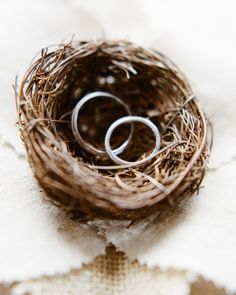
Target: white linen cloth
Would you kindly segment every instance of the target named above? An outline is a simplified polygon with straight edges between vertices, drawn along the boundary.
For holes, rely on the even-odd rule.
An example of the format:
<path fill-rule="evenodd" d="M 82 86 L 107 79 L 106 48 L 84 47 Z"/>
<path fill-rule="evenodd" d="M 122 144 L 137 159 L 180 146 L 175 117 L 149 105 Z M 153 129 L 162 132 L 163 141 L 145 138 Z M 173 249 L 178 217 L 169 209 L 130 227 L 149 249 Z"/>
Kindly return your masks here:
<path fill-rule="evenodd" d="M 0 118 L 0 157 L 1 161 L 0 172 L 0 238 L 0 282 L 6 281 L 10 282 L 46 274 L 55 274 L 65 272 L 72 268 L 79 268 L 82 263 L 90 261 L 99 254 L 104 252 L 106 243 L 111 242 L 131 256 L 150 266 L 157 265 L 163 268 L 188 269 L 232 290 L 236 291 L 235 269 L 236 259 L 236 192 L 235 188 L 236 166 L 236 82 L 236 33 L 235 0 L 209 0 L 190 1 L 186 0 L 147 0 L 91 1 L 79 0 L 43 0 L 39 1 L 21 0 L 10 0 L 0 2 Z M 70 221 L 63 212 L 42 199 L 42 194 L 27 164 L 17 128 L 14 124 L 17 119 L 12 86 L 16 74 L 22 75 L 33 57 L 42 47 L 70 40 L 74 33 L 76 39 L 92 39 L 104 37 L 116 39 L 127 39 L 148 47 L 155 48 L 167 55 L 185 72 L 197 96 L 213 122 L 214 130 L 214 144 L 209 171 L 199 195 L 190 199 L 180 211 L 172 213 L 166 223 L 160 223 L 153 216 L 146 220 L 127 229 L 126 222 L 96 220 L 87 225 Z"/>

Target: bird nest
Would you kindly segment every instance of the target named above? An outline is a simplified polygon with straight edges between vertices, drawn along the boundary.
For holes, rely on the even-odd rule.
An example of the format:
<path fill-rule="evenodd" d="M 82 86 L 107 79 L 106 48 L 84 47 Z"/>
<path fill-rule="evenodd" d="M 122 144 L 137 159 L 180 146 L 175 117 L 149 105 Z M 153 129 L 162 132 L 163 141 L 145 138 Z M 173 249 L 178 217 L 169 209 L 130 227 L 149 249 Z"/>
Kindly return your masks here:
<path fill-rule="evenodd" d="M 32 64 L 24 76 L 18 91 L 17 102 L 20 130 L 27 152 L 29 161 L 36 178 L 50 200 L 63 208 L 80 216 L 92 217 L 136 219 L 148 214 L 168 208 L 182 199 L 190 196 L 198 189 L 203 178 L 209 153 L 207 139 L 207 120 L 184 75 L 169 59 L 157 51 L 149 50 L 125 41 L 100 40 L 88 42 L 73 42 L 49 49 L 42 50 L 40 56 Z M 119 97 L 128 105 L 133 115 L 147 117 L 158 126 L 161 136 L 161 147 L 155 158 L 141 166 L 109 168 L 115 164 L 108 158 L 100 158 L 90 154 L 81 148 L 76 141 L 71 128 L 71 112 L 81 97 L 92 91 L 106 91 Z M 124 115 L 117 105 L 100 100 L 95 103 L 90 103 L 81 113 L 78 125 L 84 137 L 98 147 L 103 147 L 105 132 L 114 119 Z M 154 145 L 153 136 L 143 125 L 135 123 L 132 141 L 122 155 L 125 160 L 132 161 L 145 158 Z M 112 145 L 117 146 L 128 136 L 130 127 L 118 129 L 112 140 Z M 106 169 L 99 168 L 108 165 Z"/>

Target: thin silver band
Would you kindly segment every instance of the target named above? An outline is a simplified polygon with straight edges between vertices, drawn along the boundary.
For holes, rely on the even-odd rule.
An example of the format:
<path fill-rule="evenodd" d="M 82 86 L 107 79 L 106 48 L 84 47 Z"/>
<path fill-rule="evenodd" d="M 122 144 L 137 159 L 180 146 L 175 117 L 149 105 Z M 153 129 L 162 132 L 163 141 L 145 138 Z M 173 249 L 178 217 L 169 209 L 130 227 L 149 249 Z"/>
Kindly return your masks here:
<path fill-rule="evenodd" d="M 160 148 L 160 134 L 158 129 L 155 124 L 150 121 L 149 119 L 137 116 L 127 116 L 119 119 L 112 123 L 107 131 L 105 138 L 105 148 L 108 155 L 113 161 L 119 164 L 128 164 L 133 163 L 136 165 L 144 164 L 154 158 L 157 154 Z M 128 122 L 139 122 L 144 124 L 150 128 L 153 132 L 155 137 L 156 143 L 155 141 L 155 146 L 152 152 L 147 158 L 134 162 L 130 162 L 120 159 L 114 152 L 111 148 L 110 143 L 110 141 L 113 131 L 120 125 Z"/>
<path fill-rule="evenodd" d="M 106 92 L 99 91 L 95 91 L 86 95 L 81 99 L 79 101 L 75 107 L 72 113 L 71 122 L 72 131 L 76 140 L 82 148 L 95 155 L 104 156 L 108 153 L 104 150 L 97 149 L 97 148 L 88 143 L 82 138 L 78 129 L 78 118 L 79 112 L 82 106 L 87 102 L 95 98 L 104 97 L 110 98 L 114 100 L 123 106 L 128 115 L 132 115 L 128 105 L 121 100 L 121 99 L 116 96 Z M 128 139 L 117 148 L 111 151 L 115 154 L 116 155 L 117 155 L 123 152 L 129 143 L 132 137 L 133 131 L 133 125 L 131 125 L 130 132 Z"/>

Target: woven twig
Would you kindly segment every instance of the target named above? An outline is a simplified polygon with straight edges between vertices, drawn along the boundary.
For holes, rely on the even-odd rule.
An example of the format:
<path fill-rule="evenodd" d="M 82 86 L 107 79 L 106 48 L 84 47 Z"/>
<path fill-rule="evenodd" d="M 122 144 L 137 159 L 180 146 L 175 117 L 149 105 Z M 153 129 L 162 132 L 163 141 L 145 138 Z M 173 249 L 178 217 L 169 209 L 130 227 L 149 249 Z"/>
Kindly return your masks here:
<path fill-rule="evenodd" d="M 49 49 L 42 50 L 41 55 L 31 66 L 25 75 L 19 88 L 17 99 L 20 129 L 27 151 L 30 164 L 39 183 L 43 188 L 50 200 L 71 212 L 88 217 L 126 218 L 135 219 L 167 207 L 178 200 L 191 195 L 198 189 L 204 175 L 208 153 L 206 119 L 185 77 L 173 63 L 163 55 L 155 51 L 145 49 L 125 41 L 108 41 L 100 40 L 91 42 L 74 42 Z M 161 134 L 161 148 L 156 158 L 144 166 L 111 170 L 101 170 L 96 168 L 97 165 L 115 165 L 107 160 L 98 159 L 88 154 L 79 147 L 73 136 L 70 123 L 71 113 L 78 99 L 88 92 L 101 90 L 117 95 L 129 105 L 133 115 L 148 117 L 159 126 Z M 146 156 L 148 151 L 152 149 L 152 138 L 143 126 L 137 126 L 130 148 L 124 154 L 127 160 L 133 161 Z M 90 110 L 81 117 L 82 122 L 87 122 L 92 130 L 97 128 L 92 122 L 95 117 Z M 102 121 L 112 123 L 113 113 L 106 109 L 102 111 Z M 96 143 L 103 143 L 104 133 L 96 132 Z"/>

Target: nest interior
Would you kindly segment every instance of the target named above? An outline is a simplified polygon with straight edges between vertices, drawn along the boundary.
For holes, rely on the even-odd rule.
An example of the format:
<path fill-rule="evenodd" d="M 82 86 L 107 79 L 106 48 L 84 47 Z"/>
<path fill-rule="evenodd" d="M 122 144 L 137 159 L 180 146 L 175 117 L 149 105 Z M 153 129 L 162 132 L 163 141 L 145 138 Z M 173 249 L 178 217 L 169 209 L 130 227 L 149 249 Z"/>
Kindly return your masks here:
<path fill-rule="evenodd" d="M 204 175 L 209 152 L 207 140 L 207 120 L 184 75 L 169 59 L 157 51 L 149 50 L 125 41 L 98 40 L 85 42 L 73 42 L 50 49 L 44 49 L 38 58 L 30 67 L 23 78 L 18 91 L 17 102 L 20 130 L 27 151 L 29 162 L 38 181 L 52 202 L 79 216 L 94 217 L 136 219 L 148 214 L 166 209 L 180 200 L 193 194 L 199 187 Z M 99 169 L 98 165 L 115 165 L 109 159 L 96 157 L 83 150 L 76 141 L 71 130 L 71 112 L 80 98 L 91 91 L 105 91 L 116 95 L 129 105 L 132 114 L 150 118 L 159 128 L 161 135 L 161 147 L 157 156 L 145 165 L 138 167 L 114 169 Z M 99 148 L 103 148 L 104 136 L 109 125 L 117 118 L 126 115 L 123 109 L 113 102 L 105 99 L 95 100 L 82 108 L 78 123 L 82 136 L 88 141 Z M 140 124 L 136 124 L 130 145 L 121 156 L 128 161 L 134 161 L 146 157 L 153 147 L 153 136 L 147 128 Z M 112 139 L 112 146 L 117 148 L 129 135 L 130 125 L 125 128 L 118 128 Z"/>

